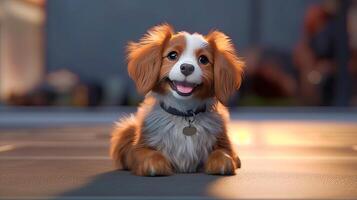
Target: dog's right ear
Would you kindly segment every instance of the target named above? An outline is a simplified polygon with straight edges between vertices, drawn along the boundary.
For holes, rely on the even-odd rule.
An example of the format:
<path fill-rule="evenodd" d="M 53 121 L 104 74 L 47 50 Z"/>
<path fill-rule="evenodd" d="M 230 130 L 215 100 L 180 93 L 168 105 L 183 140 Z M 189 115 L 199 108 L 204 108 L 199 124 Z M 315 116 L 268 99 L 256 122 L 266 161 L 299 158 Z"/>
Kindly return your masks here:
<path fill-rule="evenodd" d="M 167 41 L 171 38 L 173 34 L 173 30 L 171 26 L 167 24 L 162 24 L 152 28 L 141 38 L 139 42 L 129 42 L 127 48 L 128 70 L 129 75 L 135 82 L 138 92 L 144 94 L 148 93 L 155 85 L 158 81 L 162 60 L 162 52 Z"/>

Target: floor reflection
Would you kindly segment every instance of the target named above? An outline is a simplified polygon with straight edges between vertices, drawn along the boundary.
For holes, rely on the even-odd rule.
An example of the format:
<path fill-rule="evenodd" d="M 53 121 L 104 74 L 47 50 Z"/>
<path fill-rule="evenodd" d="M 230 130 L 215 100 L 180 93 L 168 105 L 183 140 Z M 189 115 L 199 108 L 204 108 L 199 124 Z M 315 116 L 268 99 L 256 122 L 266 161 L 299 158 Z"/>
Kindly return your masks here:
<path fill-rule="evenodd" d="M 357 124 L 352 122 L 340 123 L 342 122 L 316 121 L 293 121 L 276 120 L 272 121 L 261 121 L 263 122 L 255 121 L 234 121 L 230 123 L 228 128 L 232 142 L 241 146 L 285 146 L 318 147 L 338 147 L 353 146 L 357 145 Z"/>

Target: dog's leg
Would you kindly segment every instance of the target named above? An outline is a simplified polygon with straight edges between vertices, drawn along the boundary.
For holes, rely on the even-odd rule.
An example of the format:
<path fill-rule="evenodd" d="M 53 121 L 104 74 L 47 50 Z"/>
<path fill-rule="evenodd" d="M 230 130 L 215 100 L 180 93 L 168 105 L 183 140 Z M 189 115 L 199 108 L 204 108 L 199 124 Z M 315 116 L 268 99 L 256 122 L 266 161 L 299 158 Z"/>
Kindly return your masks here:
<path fill-rule="evenodd" d="M 173 173 L 171 164 L 165 157 L 163 154 L 158 151 L 145 147 L 145 145 L 140 142 L 141 141 L 137 142 L 140 134 L 136 129 L 136 121 L 129 118 L 118 124 L 112 134 L 111 140 L 110 155 L 114 162 L 116 168 L 120 170 L 127 169 L 131 170 L 134 174 L 142 176 L 159 176 L 170 175 Z"/>
<path fill-rule="evenodd" d="M 120 122 L 116 127 L 112 134 L 111 140 L 110 155 L 111 157 L 114 161 L 115 167 L 120 170 L 125 169 L 129 169 L 131 168 L 132 158 L 131 154 L 136 136 L 136 126 L 135 121 L 130 118 L 127 118 L 127 119 Z"/>
<path fill-rule="evenodd" d="M 165 157 L 163 154 L 158 151 L 149 148 L 143 147 L 137 147 L 134 151 L 133 155 L 135 160 L 132 168 L 132 172 L 136 175 L 143 176 L 165 176 L 170 175 L 173 173 L 171 164 L 170 163 Z"/>
<path fill-rule="evenodd" d="M 237 156 L 231 146 L 228 136 L 226 134 L 222 134 L 217 138 L 217 142 L 213 150 L 209 156 L 205 164 L 205 171 L 207 174 L 218 175 L 234 175 L 235 173 L 235 169 L 240 168 L 241 164 L 239 157 Z"/>

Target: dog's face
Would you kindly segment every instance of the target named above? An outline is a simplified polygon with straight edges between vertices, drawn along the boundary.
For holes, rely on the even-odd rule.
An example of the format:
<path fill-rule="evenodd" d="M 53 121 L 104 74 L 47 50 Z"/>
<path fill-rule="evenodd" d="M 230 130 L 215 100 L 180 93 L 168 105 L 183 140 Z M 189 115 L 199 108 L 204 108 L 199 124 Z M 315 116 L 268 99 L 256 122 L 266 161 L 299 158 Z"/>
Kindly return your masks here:
<path fill-rule="evenodd" d="M 211 32 L 206 37 L 196 33 L 192 34 L 185 32 L 174 33 L 173 29 L 168 25 L 161 25 L 152 28 L 148 32 L 138 43 L 129 43 L 128 48 L 128 69 L 130 77 L 135 81 L 138 91 L 144 94 L 152 90 L 163 95 L 171 94 L 178 99 L 189 99 L 194 98 L 203 100 L 214 96 L 223 103 L 239 88 L 241 81 L 243 63 L 239 60 L 231 43 L 229 38 L 223 33 L 217 31 Z"/>

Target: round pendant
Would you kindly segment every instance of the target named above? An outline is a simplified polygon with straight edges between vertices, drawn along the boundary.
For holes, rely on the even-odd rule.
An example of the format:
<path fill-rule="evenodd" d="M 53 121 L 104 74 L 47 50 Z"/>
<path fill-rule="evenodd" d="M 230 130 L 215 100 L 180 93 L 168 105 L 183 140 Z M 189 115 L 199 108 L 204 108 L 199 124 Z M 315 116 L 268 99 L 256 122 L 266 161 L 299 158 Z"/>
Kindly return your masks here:
<path fill-rule="evenodd" d="M 192 126 L 186 126 L 188 127 L 184 127 L 183 130 L 183 134 L 187 136 L 191 136 L 195 134 L 196 134 L 197 130 L 196 127 Z"/>

